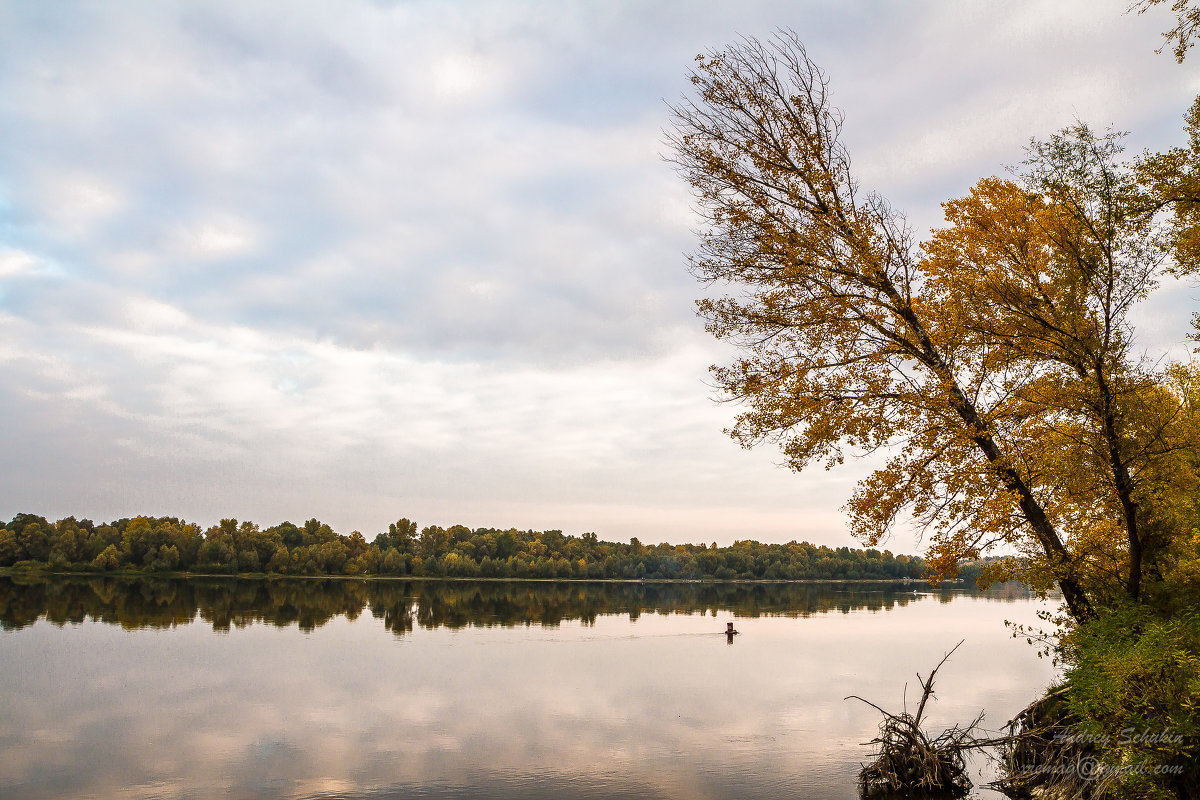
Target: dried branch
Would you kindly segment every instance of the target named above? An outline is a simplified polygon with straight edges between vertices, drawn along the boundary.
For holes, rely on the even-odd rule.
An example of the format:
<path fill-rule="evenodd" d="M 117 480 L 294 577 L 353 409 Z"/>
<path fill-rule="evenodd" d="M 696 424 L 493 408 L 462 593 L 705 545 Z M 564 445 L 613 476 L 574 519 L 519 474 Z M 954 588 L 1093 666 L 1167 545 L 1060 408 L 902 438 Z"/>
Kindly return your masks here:
<path fill-rule="evenodd" d="M 862 769 L 859 779 L 863 796 L 867 798 L 912 791 L 946 793 L 952 796 L 964 796 L 971 787 L 962 753 L 976 745 L 977 739 L 974 734 L 984 717 L 982 712 L 966 727 L 956 725 L 931 738 L 919 726 L 929 698 L 933 695 L 934 679 L 938 671 L 964 641 L 960 642 L 947 653 L 925 679 L 917 676 L 923 691 L 915 716 L 905 712 L 893 714 L 856 695 L 849 696 L 875 708 L 884 716 L 878 735 L 868 743 L 879 746 L 876 760 Z"/>

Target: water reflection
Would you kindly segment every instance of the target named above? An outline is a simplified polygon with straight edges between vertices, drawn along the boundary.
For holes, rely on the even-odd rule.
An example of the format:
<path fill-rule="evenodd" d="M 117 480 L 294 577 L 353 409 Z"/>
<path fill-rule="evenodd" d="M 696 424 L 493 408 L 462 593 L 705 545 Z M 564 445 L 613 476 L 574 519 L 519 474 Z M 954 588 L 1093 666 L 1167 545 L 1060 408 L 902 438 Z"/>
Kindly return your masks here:
<path fill-rule="evenodd" d="M 1002 620 L 1035 621 L 1038 606 L 1013 591 L 990 599 L 970 593 L 879 586 L 442 583 L 333 581 L 142 580 L 79 578 L 51 583 L 0 578 L 0 794 L 8 800 L 74 797 L 108 798 L 609 798 L 854 800 L 855 776 L 879 720 L 873 709 L 841 699 L 855 693 L 892 707 L 900 704 L 906 682 L 962 637 L 968 641 L 940 675 L 934 726 L 970 719 L 983 707 L 998 726 L 1046 685 L 1049 666 L 1007 635 Z M 736 619 L 736 647 L 726 646 L 729 619 Z"/>
<path fill-rule="evenodd" d="M 552 627 L 571 620 L 592 624 L 602 615 L 626 615 L 634 621 L 644 614 L 709 614 L 728 612 L 740 617 L 780 616 L 798 617 L 835 612 L 881 611 L 931 597 L 944 604 L 965 591 L 959 586 L 914 589 L 893 583 L 826 583 L 784 584 L 743 583 L 471 582 L 315 580 L 297 579 L 257 580 L 198 578 L 60 578 L 0 577 L 0 630 L 19 630 L 43 619 L 60 626 L 88 620 L 119 625 L 127 629 L 162 629 L 203 621 L 219 632 L 260 623 L 310 632 L 341 616 L 352 621 L 367 610 L 391 632 L 402 636 L 417 626 L 425 629 L 533 625 Z M 1029 600 L 1029 592 L 1016 583 L 990 589 L 985 596 L 995 600 Z"/>

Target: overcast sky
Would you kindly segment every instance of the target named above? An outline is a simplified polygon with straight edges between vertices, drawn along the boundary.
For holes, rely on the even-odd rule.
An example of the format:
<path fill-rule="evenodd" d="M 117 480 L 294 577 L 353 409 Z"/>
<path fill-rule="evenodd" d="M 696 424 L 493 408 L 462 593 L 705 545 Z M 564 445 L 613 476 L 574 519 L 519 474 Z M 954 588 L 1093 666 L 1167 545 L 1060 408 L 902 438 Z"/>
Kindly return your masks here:
<path fill-rule="evenodd" d="M 614 2 L 14 2 L 0 2 L 0 519 L 22 512 L 106 520 L 139 514 L 182 516 L 206 526 L 228 516 L 269 524 L 313 518 L 372 536 L 403 515 L 425 524 L 561 529 L 615 540 L 731 542 L 739 538 L 849 545 L 840 510 L 866 465 L 796 476 L 769 447 L 745 452 L 722 434 L 737 409 L 714 402 L 706 368 L 730 353 L 705 335 L 692 305 L 700 290 L 684 268 L 695 226 L 688 189 L 663 160 L 667 105 L 685 94 L 694 55 L 738 39 L 792 27 L 830 77 L 860 181 L 890 198 L 920 232 L 940 223 L 940 203 L 1022 158 L 1022 146 L 1077 119 L 1129 131 L 1132 151 L 1179 144 L 1182 114 L 1200 89 L 1200 55 L 1183 66 L 1154 52 L 1171 20 L 1165 7 L 1142 17 L 1125 15 L 1128 0 Z M 1200 289 L 1177 285 L 1163 290 L 1140 316 L 1143 346 L 1155 354 L 1182 340 Z M 913 552 L 919 544 L 900 536 L 892 549 Z"/>

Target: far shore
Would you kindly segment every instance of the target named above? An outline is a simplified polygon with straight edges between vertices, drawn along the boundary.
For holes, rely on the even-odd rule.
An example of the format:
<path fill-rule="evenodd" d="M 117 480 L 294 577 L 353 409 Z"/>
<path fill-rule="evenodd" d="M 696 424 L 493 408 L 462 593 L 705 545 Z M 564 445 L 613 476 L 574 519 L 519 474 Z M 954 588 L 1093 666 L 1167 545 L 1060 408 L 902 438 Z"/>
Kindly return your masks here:
<path fill-rule="evenodd" d="M 923 585 L 932 589 L 942 585 L 959 586 L 966 582 L 960 579 L 933 584 L 918 578 L 826 579 L 726 579 L 704 578 L 691 579 L 675 578 L 541 578 L 485 577 L 367 575 L 297 575 L 273 573 L 218 573 L 170 571 L 150 572 L 135 570 L 73 571 L 53 570 L 34 567 L 0 567 L 0 576 L 39 577 L 62 577 L 163 578 L 184 579 L 195 578 L 253 580 L 258 581 L 297 580 L 388 581 L 524 583 L 657 584 L 874 584 Z"/>

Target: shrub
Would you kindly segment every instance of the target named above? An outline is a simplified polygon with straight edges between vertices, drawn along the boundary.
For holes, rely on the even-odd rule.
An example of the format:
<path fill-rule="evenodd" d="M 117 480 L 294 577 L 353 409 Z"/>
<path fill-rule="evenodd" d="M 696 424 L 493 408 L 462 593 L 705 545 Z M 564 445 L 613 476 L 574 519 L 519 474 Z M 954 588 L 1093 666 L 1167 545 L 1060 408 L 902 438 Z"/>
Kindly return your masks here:
<path fill-rule="evenodd" d="M 1068 702 L 1070 710 L 1081 720 L 1082 733 L 1098 744 L 1106 775 L 1112 776 L 1112 797 L 1144 798 L 1193 797 L 1200 780 L 1200 614 L 1193 610 L 1164 618 L 1143 605 L 1130 605 L 1081 626 L 1067 636 L 1063 653 L 1067 662 Z"/>

